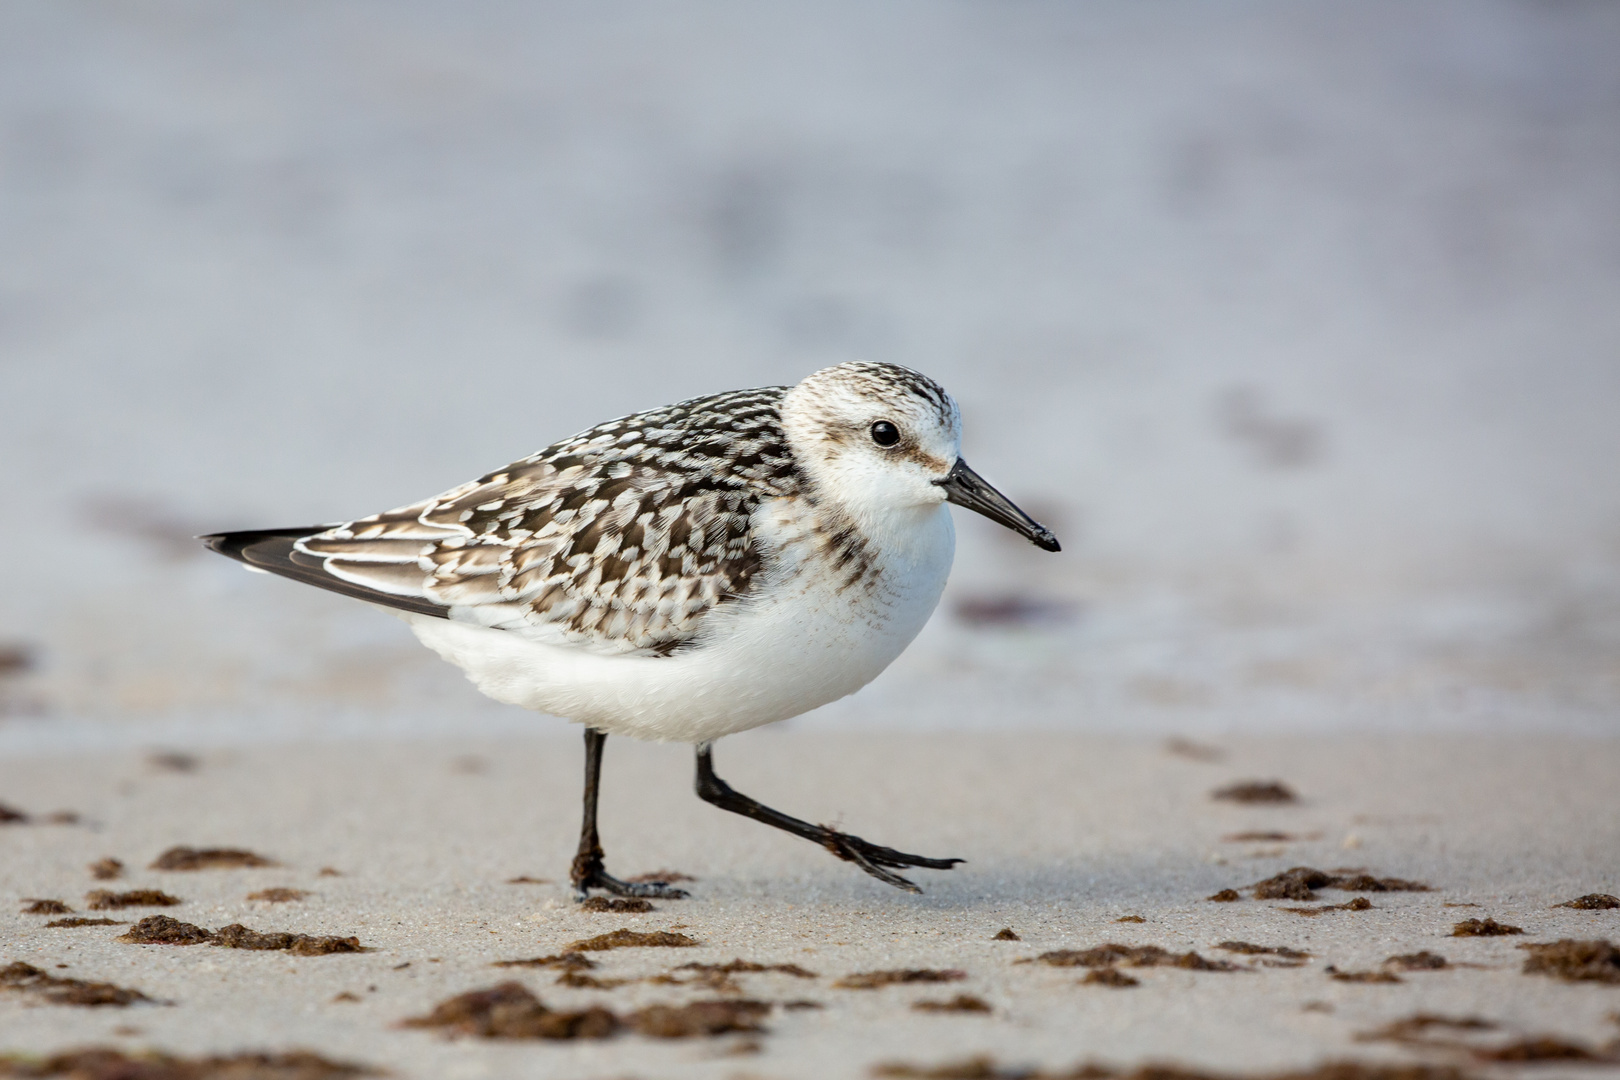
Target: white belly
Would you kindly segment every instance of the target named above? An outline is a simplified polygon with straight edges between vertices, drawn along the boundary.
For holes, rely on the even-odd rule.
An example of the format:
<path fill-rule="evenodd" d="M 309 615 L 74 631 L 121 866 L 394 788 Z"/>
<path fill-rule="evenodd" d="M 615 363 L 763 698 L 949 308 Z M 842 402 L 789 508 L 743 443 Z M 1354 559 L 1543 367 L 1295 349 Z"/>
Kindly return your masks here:
<path fill-rule="evenodd" d="M 667 657 L 610 655 L 525 638 L 516 633 L 422 615 L 405 615 L 419 640 L 465 671 L 482 692 L 496 700 L 567 718 L 607 732 L 648 740 L 701 742 L 794 716 L 852 693 L 876 677 L 914 639 L 938 603 L 954 554 L 954 534 L 948 510 L 942 505 L 919 516 L 915 528 L 906 529 L 903 546 L 872 552 L 877 569 L 872 587 L 836 588 L 833 579 L 817 572 L 818 544 L 798 509 L 784 499 L 760 508 L 753 525 L 764 549 L 775 555 L 750 597 L 721 605 L 708 615 L 699 640 Z"/>

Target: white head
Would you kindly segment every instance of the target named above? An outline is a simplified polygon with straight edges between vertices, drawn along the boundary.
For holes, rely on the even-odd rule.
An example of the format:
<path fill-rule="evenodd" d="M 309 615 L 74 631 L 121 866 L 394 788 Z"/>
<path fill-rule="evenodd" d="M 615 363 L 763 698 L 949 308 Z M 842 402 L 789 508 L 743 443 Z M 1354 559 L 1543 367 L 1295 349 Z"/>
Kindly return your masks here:
<path fill-rule="evenodd" d="M 958 407 L 949 394 L 932 379 L 908 368 L 883 363 L 851 362 L 814 372 L 790 390 L 781 403 L 781 423 L 796 458 L 821 495 L 834 501 L 871 537 L 908 529 L 952 500 L 1025 534 L 1039 545 L 1056 551 L 1056 541 L 1040 526 L 973 473 L 960 458 L 961 423 Z"/>

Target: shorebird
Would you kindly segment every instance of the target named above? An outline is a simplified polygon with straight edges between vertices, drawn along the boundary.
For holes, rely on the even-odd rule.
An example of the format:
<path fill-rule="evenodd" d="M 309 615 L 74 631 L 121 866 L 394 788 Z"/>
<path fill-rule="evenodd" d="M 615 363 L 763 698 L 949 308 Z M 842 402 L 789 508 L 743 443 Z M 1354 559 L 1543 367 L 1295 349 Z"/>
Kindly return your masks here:
<path fill-rule="evenodd" d="M 200 538 L 213 550 L 258 569 L 379 605 L 404 618 L 421 641 L 456 666 L 487 696 L 584 725 L 585 761 L 582 831 L 570 875 L 577 899 L 596 889 L 621 896 L 685 897 L 667 882 L 627 882 L 607 874 L 596 822 L 600 767 L 607 734 L 696 745 L 696 794 L 710 803 L 815 842 L 892 886 L 921 891 L 894 869 L 949 869 L 962 859 L 916 856 L 786 815 L 732 789 L 714 771 L 711 746 L 719 737 L 789 718 L 857 691 L 884 670 L 919 633 L 941 596 L 955 552 L 949 502 L 978 512 L 1055 553 L 1057 538 L 970 469 L 960 456 L 960 413 L 954 400 L 931 378 L 897 365 L 853 361 L 817 371 L 795 385 L 746 389 L 702 397 L 608 421 L 436 497 L 338 525 L 220 533 Z"/>

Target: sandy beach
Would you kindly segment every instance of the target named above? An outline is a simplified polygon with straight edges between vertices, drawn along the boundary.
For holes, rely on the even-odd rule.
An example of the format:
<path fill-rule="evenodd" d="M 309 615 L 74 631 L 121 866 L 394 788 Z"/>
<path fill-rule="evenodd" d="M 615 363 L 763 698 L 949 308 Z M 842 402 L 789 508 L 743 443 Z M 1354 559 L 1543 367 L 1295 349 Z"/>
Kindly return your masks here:
<path fill-rule="evenodd" d="M 814 3 L 141 2 L 0 4 L 0 567 L 0 970 L 0 1074 L 39 1075 L 8 1057 L 105 1046 L 126 1054 L 316 1053 L 304 1063 L 148 1069 L 142 1080 L 330 1080 L 342 1062 L 409 1078 L 824 1080 L 874 1075 L 1051 1080 L 1086 1062 L 1128 1073 L 1152 1061 L 1248 1080 L 1350 1060 L 1416 1070 L 1314 1074 L 1307 1080 L 1602 1076 L 1620 1033 L 1610 960 L 1576 982 L 1532 943 L 1620 942 L 1620 908 L 1554 906 L 1620 887 L 1620 191 L 1620 5 L 1488 0 L 1464 4 Z M 609 870 L 688 874 L 692 897 L 642 913 L 578 909 L 563 883 L 579 826 L 579 732 L 482 698 L 393 619 L 344 598 L 246 572 L 196 543 L 198 533 L 348 520 L 446 489 L 610 417 L 738 387 L 786 383 L 850 358 L 903 363 L 937 378 L 961 404 L 966 460 L 1061 537 L 1061 556 L 962 514 L 952 579 L 933 621 L 883 676 L 849 699 L 717 746 L 719 775 L 771 806 L 909 851 L 968 860 L 904 895 L 811 846 L 698 801 L 687 748 L 609 742 L 602 812 Z M 504 982 L 516 985 L 458 1006 L 464 1025 L 580 1036 L 492 1039 L 402 1023 Z M 1211 794 L 1241 781 L 1285 783 L 1298 801 L 1240 804 Z M 587 951 L 575 943 L 624 930 L 666 943 Z M 1523 932 L 1452 937 L 1470 919 Z M 116 899 L 150 889 L 176 899 L 164 907 Z"/>
<path fill-rule="evenodd" d="M 0 828 L 0 886 L 10 903 L 59 898 L 79 916 L 134 921 L 158 913 L 201 927 L 357 937 L 366 952 L 329 955 L 119 942 L 131 925 L 46 928 L 55 916 L 6 913 L 2 962 L 138 990 L 158 1003 L 92 1007 L 45 1004 L 26 992 L 0 992 L 0 1048 L 42 1054 L 95 1044 L 189 1054 L 301 1048 L 408 1077 L 861 1077 L 885 1062 L 928 1069 L 985 1055 L 1001 1070 L 1163 1062 L 1244 1076 L 1338 1060 L 1441 1063 L 1492 1076 L 1478 1054 L 1546 1034 L 1599 1055 L 1620 1036 L 1616 985 L 1523 973 L 1526 943 L 1620 938 L 1620 911 L 1554 907 L 1583 894 L 1620 892 L 1620 745 L 1612 740 L 1436 737 L 1237 738 L 1206 746 L 1077 735 L 862 736 L 763 731 L 722 743 L 716 764 L 735 786 L 781 808 L 907 849 L 968 859 L 952 872 L 918 872 L 921 897 L 890 889 L 812 846 L 706 806 L 691 795 L 685 747 L 610 744 L 603 812 L 609 867 L 627 875 L 672 868 L 692 877 L 692 897 L 639 914 L 581 912 L 563 884 L 577 826 L 579 746 L 562 735 L 497 741 L 345 742 L 217 749 L 181 757 L 132 753 L 12 758 L 0 766 L 0 801 L 32 817 Z M 623 1018 L 657 1004 L 746 999 L 772 1004 L 760 1031 L 671 1039 L 624 1031 L 607 1039 L 481 1039 L 399 1026 L 450 997 L 515 979 L 555 1011 L 602 1006 Z M 492 963 L 566 953 L 571 943 L 620 929 L 685 935 L 697 945 L 590 952 L 597 987 L 557 985 L 562 968 L 493 968 Z M 1429 885 L 1432 891 L 1350 891 L 1322 886 L 1313 900 L 1254 900 L 1246 887 L 1297 865 Z M 1196 954 L 1219 971 L 1176 966 L 1054 966 L 1039 956 L 1111 943 Z M 147 867 L 172 847 L 246 849 L 275 866 L 165 871 Z M 1426 1032 L 1427 1046 L 1364 1038 L 1418 1013 L 1491 1021 L 1491 1030 Z M 93 890 L 161 889 L 181 904 L 89 912 L 84 897 Z M 1210 794 L 1238 782 L 1275 780 L 1297 793 L 1297 803 L 1235 803 Z M 864 990 L 836 985 L 853 974 L 908 969 L 962 974 Z M 703 984 L 685 964 L 723 965 L 737 959 L 812 973 L 739 973 Z M 1453 925 L 1470 917 L 1522 928 L 1522 935 L 1453 938 Z M 1426 951 L 1446 959 L 1444 969 L 1408 971 L 1385 960 Z M 914 1005 L 978 999 L 989 1011 L 923 1012 Z M 88 865 L 111 856 L 127 867 L 117 880 L 97 881 Z M 1553 1061 L 1536 1075 L 1591 1075 L 1594 1065 Z M 299 901 L 246 900 L 274 887 L 307 892 Z M 1082 981 L 1098 969 L 1118 972 L 1127 986 Z M 1229 941 L 1308 954 L 1232 952 Z M 1205 899 L 1227 888 L 1244 891 L 1234 903 Z"/>

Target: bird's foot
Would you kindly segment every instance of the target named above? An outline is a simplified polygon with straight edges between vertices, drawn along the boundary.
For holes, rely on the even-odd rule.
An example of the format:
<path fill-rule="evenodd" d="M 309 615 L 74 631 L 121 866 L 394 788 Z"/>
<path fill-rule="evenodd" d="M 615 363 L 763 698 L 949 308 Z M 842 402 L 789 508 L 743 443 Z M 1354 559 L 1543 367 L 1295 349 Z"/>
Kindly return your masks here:
<path fill-rule="evenodd" d="M 825 848 L 841 859 L 852 862 L 869 874 L 889 884 L 912 893 L 922 893 L 921 889 L 909 880 L 891 871 L 885 867 L 919 867 L 937 869 L 951 869 L 955 864 L 966 861 L 959 858 L 931 858 L 906 853 L 871 843 L 857 836 L 837 831 L 823 825 L 820 841 Z"/>
<path fill-rule="evenodd" d="M 652 899 L 689 899 L 689 893 L 664 882 L 627 882 L 609 875 L 599 867 L 594 867 L 572 877 L 575 902 L 583 902 L 589 895 L 590 890 L 597 889 L 616 896 Z"/>

